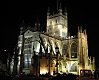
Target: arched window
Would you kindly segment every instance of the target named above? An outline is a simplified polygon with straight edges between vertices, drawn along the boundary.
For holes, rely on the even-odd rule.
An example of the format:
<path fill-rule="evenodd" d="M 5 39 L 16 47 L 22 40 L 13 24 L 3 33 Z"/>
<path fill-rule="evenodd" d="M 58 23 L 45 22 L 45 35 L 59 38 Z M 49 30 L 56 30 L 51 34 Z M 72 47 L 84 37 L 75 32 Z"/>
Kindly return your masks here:
<path fill-rule="evenodd" d="M 73 42 L 75 43 L 72 43 L 71 48 L 71 58 L 77 58 L 77 43 Z"/>
<path fill-rule="evenodd" d="M 65 44 L 64 44 L 62 49 L 62 53 L 65 54 L 66 54 L 67 49 L 67 45 Z"/>
<path fill-rule="evenodd" d="M 31 50 L 29 49 L 25 50 L 24 51 L 24 68 L 29 68 L 31 65 Z"/>

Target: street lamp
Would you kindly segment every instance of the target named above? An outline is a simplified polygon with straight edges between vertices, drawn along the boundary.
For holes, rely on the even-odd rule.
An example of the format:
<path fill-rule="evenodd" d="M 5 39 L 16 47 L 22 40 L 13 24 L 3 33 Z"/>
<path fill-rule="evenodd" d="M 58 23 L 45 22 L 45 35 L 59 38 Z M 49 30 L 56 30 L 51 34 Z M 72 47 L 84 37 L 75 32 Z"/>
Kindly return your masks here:
<path fill-rule="evenodd" d="M 56 66 L 57 68 L 56 73 L 58 73 L 58 65 L 59 55 L 58 57 L 59 52 L 59 48 L 57 47 L 55 48 L 56 54 Z"/>
<path fill-rule="evenodd" d="M 51 75 L 50 69 L 51 65 L 50 61 L 52 58 L 51 59 L 52 47 L 50 45 L 49 47 L 51 47 L 49 51 L 51 51 L 46 53 L 48 53 L 48 57 L 49 61 L 48 60 L 49 64 L 49 75 Z M 48 49 L 49 49 L 50 48 L 48 48 Z"/>
<path fill-rule="evenodd" d="M 40 56 L 39 58 L 39 52 L 38 52 L 34 49 L 33 48 L 34 52 L 34 58 L 36 59 L 34 59 L 36 63 L 35 62 L 36 67 L 35 65 L 36 71 L 36 77 L 39 77 L 40 71 L 40 58 L 39 60 Z M 33 62 L 33 64 L 34 64 L 34 63 Z"/>

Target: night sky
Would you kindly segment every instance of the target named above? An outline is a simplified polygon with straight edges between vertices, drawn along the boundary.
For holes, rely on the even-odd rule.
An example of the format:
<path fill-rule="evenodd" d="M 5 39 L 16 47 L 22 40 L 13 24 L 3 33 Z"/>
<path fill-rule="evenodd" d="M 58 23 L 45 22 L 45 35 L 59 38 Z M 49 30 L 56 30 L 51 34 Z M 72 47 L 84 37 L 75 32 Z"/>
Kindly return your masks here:
<path fill-rule="evenodd" d="M 1 7 L 0 13 L 1 11 L 0 18 L 0 37 L 0 50 L 2 49 L 13 50 L 14 47 L 17 43 L 17 41 L 19 33 L 20 26 L 22 22 L 22 20 L 24 20 L 26 25 L 30 25 L 33 27 L 37 17 L 38 17 L 41 25 L 43 29 L 45 29 L 46 23 L 46 17 L 47 7 L 50 6 L 50 10 L 55 9 L 53 10 L 57 9 L 57 0 L 30 0 L 15 0 L 4 3 L 6 2 L 2 2 L 5 4 Z M 68 17 L 68 25 L 69 31 L 71 34 L 72 35 L 76 35 L 78 26 L 82 26 L 82 28 L 87 30 L 88 42 L 89 52 L 89 56 L 94 56 L 96 57 L 96 61 L 97 67 L 99 67 L 98 56 L 99 52 L 98 51 L 98 45 L 99 37 L 98 32 L 99 34 L 98 28 L 99 24 L 98 26 L 99 21 L 98 14 L 98 10 L 99 10 L 97 2 L 92 1 L 88 0 L 90 2 L 86 2 L 86 0 L 60 0 L 58 1 L 62 3 L 62 5 L 67 7 Z M 63 8 L 64 10 L 64 7 Z"/>

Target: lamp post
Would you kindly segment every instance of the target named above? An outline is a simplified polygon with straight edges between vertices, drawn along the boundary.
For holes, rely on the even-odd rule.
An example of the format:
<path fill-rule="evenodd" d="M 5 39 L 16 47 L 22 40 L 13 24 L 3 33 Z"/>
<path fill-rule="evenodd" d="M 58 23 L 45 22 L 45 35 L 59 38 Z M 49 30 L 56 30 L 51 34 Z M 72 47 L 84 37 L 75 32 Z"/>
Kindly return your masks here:
<path fill-rule="evenodd" d="M 58 57 L 59 52 L 59 48 L 57 47 L 55 48 L 56 54 L 56 64 L 57 70 L 56 68 L 56 73 L 58 73 L 58 65 L 59 55 Z"/>
<path fill-rule="evenodd" d="M 40 58 L 39 60 L 40 56 L 39 58 L 39 52 L 36 52 L 35 48 L 34 51 L 34 57 L 35 59 L 34 58 L 35 62 L 36 67 L 35 65 L 36 71 L 36 76 L 38 79 L 40 72 Z"/>

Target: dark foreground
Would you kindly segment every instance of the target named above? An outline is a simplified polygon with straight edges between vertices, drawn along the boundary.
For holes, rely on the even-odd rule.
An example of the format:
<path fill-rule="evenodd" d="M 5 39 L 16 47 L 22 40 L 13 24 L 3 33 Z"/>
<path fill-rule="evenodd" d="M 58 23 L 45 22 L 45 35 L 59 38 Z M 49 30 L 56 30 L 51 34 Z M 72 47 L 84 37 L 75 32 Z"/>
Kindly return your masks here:
<path fill-rule="evenodd" d="M 44 75 L 39 75 L 39 77 L 33 75 L 27 74 L 28 75 L 21 73 L 23 74 L 15 75 L 11 75 L 6 72 L 0 72 L 0 80 L 99 80 L 99 77 L 92 76 L 86 77 L 81 77 L 77 75 L 71 74 L 58 74 L 55 76 L 49 76 L 48 74 Z"/>

